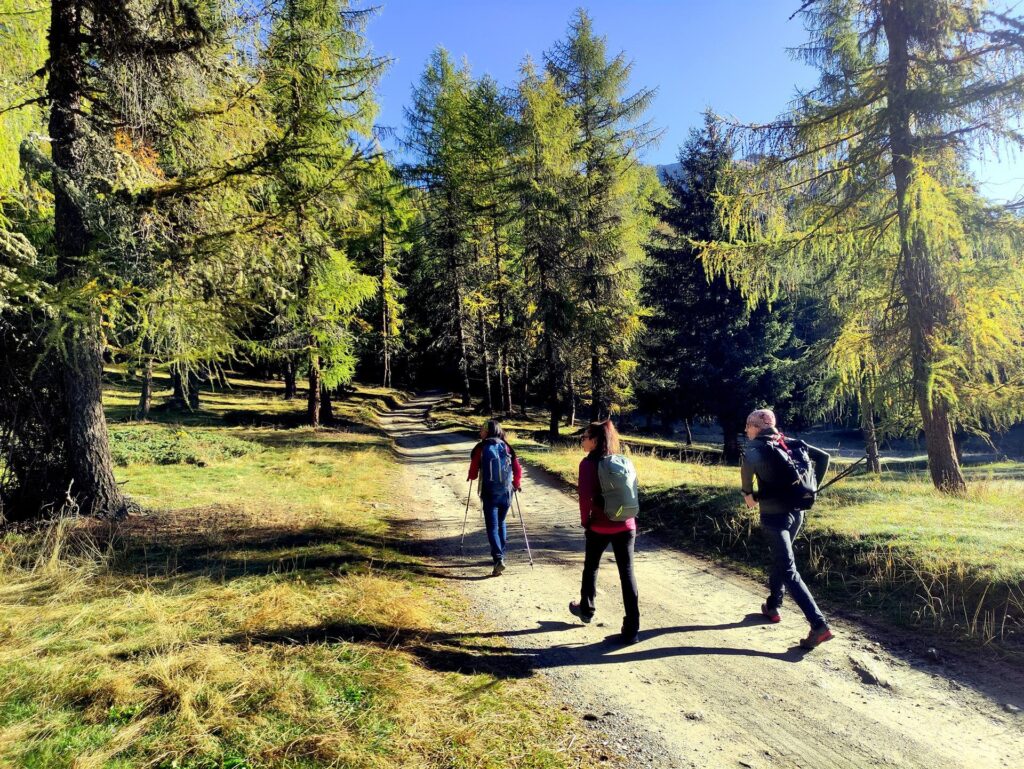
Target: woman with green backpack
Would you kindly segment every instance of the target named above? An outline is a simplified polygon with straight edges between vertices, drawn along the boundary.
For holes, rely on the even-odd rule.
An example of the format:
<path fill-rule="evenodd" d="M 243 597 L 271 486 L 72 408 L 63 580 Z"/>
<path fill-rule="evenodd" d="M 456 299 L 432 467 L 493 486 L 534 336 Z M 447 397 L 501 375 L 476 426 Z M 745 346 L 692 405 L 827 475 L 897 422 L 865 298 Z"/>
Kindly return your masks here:
<path fill-rule="evenodd" d="M 582 433 L 581 444 L 587 454 L 580 463 L 578 487 L 581 523 L 585 531 L 585 556 L 580 600 L 569 602 L 569 612 L 588 624 L 596 612 L 595 601 L 597 574 L 602 556 L 610 543 L 613 550 L 619 575 L 625 612 L 619 641 L 627 645 L 637 641 L 639 626 L 638 590 L 634 572 L 634 547 L 636 535 L 637 494 L 638 490 L 636 474 L 629 459 L 620 454 L 618 433 L 610 420 L 590 424 Z"/>

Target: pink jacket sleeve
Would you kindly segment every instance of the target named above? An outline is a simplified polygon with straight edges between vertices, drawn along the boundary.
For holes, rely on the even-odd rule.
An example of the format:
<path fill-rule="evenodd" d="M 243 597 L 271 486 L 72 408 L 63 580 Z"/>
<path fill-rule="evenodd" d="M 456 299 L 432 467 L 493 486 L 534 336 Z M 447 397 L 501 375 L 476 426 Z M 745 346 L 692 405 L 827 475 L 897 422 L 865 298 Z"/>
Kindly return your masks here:
<path fill-rule="evenodd" d="M 595 499 L 595 489 L 599 486 L 595 463 L 585 459 L 580 462 L 579 469 L 578 489 L 581 524 L 585 527 L 589 525 L 592 512 L 600 508 Z"/>
<path fill-rule="evenodd" d="M 506 441 L 505 446 L 511 458 L 511 462 L 513 471 L 513 485 L 515 489 L 521 488 L 522 472 L 522 467 L 515 452 L 510 445 Z"/>

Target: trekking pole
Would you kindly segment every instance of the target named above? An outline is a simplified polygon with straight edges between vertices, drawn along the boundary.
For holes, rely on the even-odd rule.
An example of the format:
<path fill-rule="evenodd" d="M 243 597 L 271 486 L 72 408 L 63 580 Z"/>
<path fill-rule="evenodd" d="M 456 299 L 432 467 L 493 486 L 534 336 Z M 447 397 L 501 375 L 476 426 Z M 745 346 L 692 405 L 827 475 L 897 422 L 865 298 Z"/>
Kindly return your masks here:
<path fill-rule="evenodd" d="M 847 467 L 842 471 L 838 473 L 830 480 L 819 488 L 816 493 L 819 493 L 829 486 L 846 477 L 852 474 L 856 467 L 867 460 L 869 456 L 865 455 Z"/>
<path fill-rule="evenodd" d="M 467 493 L 467 498 L 462 535 L 460 541 L 460 554 L 464 554 L 464 541 L 467 523 L 468 521 L 468 513 L 470 502 L 473 485 L 473 480 L 469 480 L 469 487 Z"/>
<path fill-rule="evenodd" d="M 518 496 L 518 492 L 514 490 L 514 497 L 518 511 L 519 517 L 523 531 L 527 551 L 531 567 L 531 570 L 534 566 L 534 563 L 525 525 Z"/>

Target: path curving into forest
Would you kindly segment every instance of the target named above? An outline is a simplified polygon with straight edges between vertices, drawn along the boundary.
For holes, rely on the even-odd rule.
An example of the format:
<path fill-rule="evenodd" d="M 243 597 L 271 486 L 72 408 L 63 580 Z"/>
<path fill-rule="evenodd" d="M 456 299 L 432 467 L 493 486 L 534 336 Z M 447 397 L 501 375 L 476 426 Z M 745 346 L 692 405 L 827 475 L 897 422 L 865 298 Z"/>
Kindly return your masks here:
<path fill-rule="evenodd" d="M 780 625 L 765 624 L 757 614 L 764 592 L 762 586 L 643 536 L 638 541 L 637 570 L 642 616 L 640 643 L 623 649 L 606 641 L 618 631 L 623 609 L 610 549 L 599 575 L 598 615 L 590 626 L 581 625 L 567 611 L 568 600 L 578 596 L 583 545 L 576 500 L 542 470 L 525 466 L 522 503 L 536 567 L 530 569 L 518 520 L 509 515 L 509 570 L 493 579 L 478 500 L 472 499 L 464 556 L 459 548 L 468 485 L 465 477 L 472 440 L 456 432 L 428 428 L 428 412 L 441 396 L 422 396 L 380 418 L 423 505 L 403 513 L 402 524 L 435 560 L 438 570 L 452 579 L 513 649 L 509 675 L 542 673 L 569 707 L 610 736 L 609 754 L 625 756 L 627 766 L 680 767 L 804 767 L 811 769 L 870 767 L 971 768 L 1024 767 L 1024 717 L 1012 707 L 1024 707 L 1022 677 L 1011 670 L 960 670 L 898 653 L 852 622 L 836 621 L 837 638 L 811 653 L 796 646 L 808 627 L 790 602 Z"/>

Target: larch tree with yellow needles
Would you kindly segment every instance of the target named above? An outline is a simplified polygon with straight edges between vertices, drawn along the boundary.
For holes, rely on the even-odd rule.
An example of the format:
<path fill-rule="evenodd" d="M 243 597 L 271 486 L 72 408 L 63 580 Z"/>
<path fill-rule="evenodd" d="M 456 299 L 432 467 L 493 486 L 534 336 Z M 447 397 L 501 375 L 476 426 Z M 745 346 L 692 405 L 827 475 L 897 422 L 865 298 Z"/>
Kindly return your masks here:
<path fill-rule="evenodd" d="M 811 37 L 798 53 L 821 72 L 817 86 L 798 96 L 792 110 L 771 125 L 730 126 L 746 157 L 717 197 L 726 237 L 700 244 L 705 268 L 738 284 L 751 302 L 769 301 L 783 292 L 810 290 L 830 304 L 840 317 L 828 360 L 851 396 L 881 385 L 885 401 L 913 406 L 924 434 L 931 477 L 936 488 L 949 493 L 964 492 L 966 484 L 954 443 L 954 431 L 998 426 L 1020 411 L 1024 338 L 1024 271 L 1022 265 L 1024 226 L 1011 204 L 995 205 L 979 195 L 970 161 L 993 148 L 1014 151 L 1024 146 L 1024 20 L 991 11 L 983 0 L 806 0 L 799 10 Z"/>

